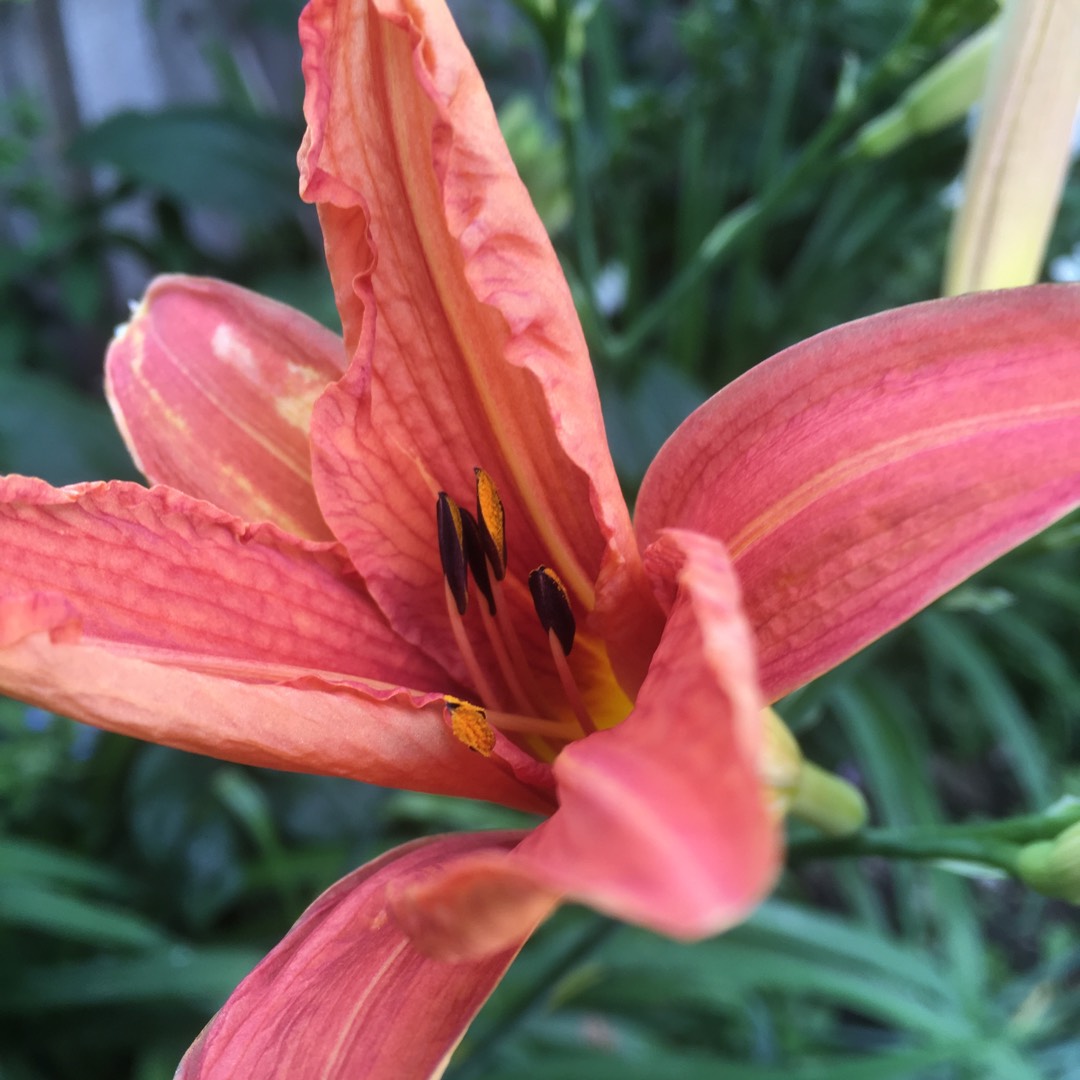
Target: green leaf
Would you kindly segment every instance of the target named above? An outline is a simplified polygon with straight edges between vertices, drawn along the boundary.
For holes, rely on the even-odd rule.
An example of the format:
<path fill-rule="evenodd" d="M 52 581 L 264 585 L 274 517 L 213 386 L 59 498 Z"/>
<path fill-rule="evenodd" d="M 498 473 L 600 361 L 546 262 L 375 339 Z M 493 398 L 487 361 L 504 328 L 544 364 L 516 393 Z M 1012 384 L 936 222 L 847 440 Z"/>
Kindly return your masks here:
<path fill-rule="evenodd" d="M 703 391 L 687 377 L 668 367 L 656 365 L 650 367 L 630 390 L 604 385 L 602 396 L 604 421 L 613 458 L 620 477 L 629 489 L 636 489 L 659 448 L 685 417 L 706 399 Z"/>
<path fill-rule="evenodd" d="M 778 952 L 793 958 L 805 956 L 815 962 L 827 962 L 874 970 L 894 982 L 909 982 L 916 991 L 939 995 L 947 1003 L 951 998 L 951 987 L 931 955 L 835 917 L 782 901 L 770 901 L 763 905 L 746 924 L 734 932 L 738 939 L 767 944 Z"/>
<path fill-rule="evenodd" d="M 96 862 L 32 840 L 0 837 L 0 880 L 9 881 L 20 879 L 78 886 L 113 895 L 120 895 L 131 888 L 127 878 L 112 868 Z"/>
<path fill-rule="evenodd" d="M 514 1076 L 520 1080 L 582 1080 L 656 1080 L 669 1077 L 681 1080 L 914 1080 L 928 1077 L 927 1068 L 940 1064 L 961 1062 L 974 1055 L 974 1043 L 957 1043 L 908 1052 L 868 1055 L 832 1056 L 780 1066 L 736 1063 L 676 1046 L 667 1048 L 649 1047 L 606 1051 L 588 1047 L 552 1050 L 541 1045 L 530 1055 L 532 1060 L 515 1063 Z"/>
<path fill-rule="evenodd" d="M 982 720 L 996 737 L 1012 763 L 1017 779 L 1027 794 L 1032 808 L 1047 806 L 1052 798 L 1049 764 L 1030 718 L 1013 689 L 1002 676 L 994 659 L 968 629 L 963 620 L 937 611 L 925 612 L 915 625 L 926 644 L 928 655 L 941 664 L 951 666 L 964 678 L 972 703 L 971 716 Z"/>
<path fill-rule="evenodd" d="M 1052 635 L 1044 631 L 1039 624 L 1024 617 L 1014 611 L 1005 616 L 987 620 L 986 630 L 999 638 L 1002 648 L 994 651 L 1014 675 L 1032 680 L 1037 684 L 1041 696 L 1038 714 L 1046 718 L 1042 730 L 1044 738 L 1049 738 L 1048 749 L 1052 752 L 1055 745 L 1069 745 L 1072 718 L 1080 711 L 1080 683 L 1071 658 Z"/>
<path fill-rule="evenodd" d="M 449 831 L 469 831 L 530 828 L 538 822 L 536 816 L 475 800 L 455 798 L 410 791 L 395 791 L 387 797 L 382 812 L 385 821 L 394 828 L 405 826 L 420 832 Z"/>
<path fill-rule="evenodd" d="M 60 382 L 32 372 L 0 370 L 0 467 L 4 471 L 39 476 L 56 485 L 95 479 L 134 479 L 137 475 L 105 403 L 77 394 Z"/>
<path fill-rule="evenodd" d="M 926 763 L 930 756 L 927 734 L 916 711 L 895 681 L 870 671 L 853 687 L 838 686 L 831 701 L 856 749 L 867 778 L 867 788 L 880 808 L 883 820 L 893 824 L 931 824 L 941 819 L 937 796 L 927 777 Z M 931 869 L 897 864 L 892 869 L 898 900 L 897 912 L 906 935 L 919 942 L 943 935 L 950 960 L 949 972 L 962 998 L 970 1003 L 983 989 L 985 979 L 984 954 L 966 890 L 949 875 Z M 928 904 L 922 898 L 929 886 L 935 902 Z"/>
<path fill-rule="evenodd" d="M 0 923 L 49 934 L 58 938 L 103 947 L 114 946 L 140 948 L 163 945 L 168 941 L 165 932 L 140 916 L 128 911 L 27 882 L 0 882 Z"/>
<path fill-rule="evenodd" d="M 884 822 L 899 825 L 934 822 L 940 818 L 936 798 L 928 784 L 925 774 L 925 762 L 929 752 L 924 732 L 912 721 L 910 703 L 894 684 L 875 673 L 866 674 L 852 685 L 837 684 L 829 700 L 844 726 L 849 741 L 855 749 L 867 778 L 866 787 Z"/>
<path fill-rule="evenodd" d="M 206 1009 L 216 1009 L 262 957 L 256 950 L 222 947 L 197 948 L 181 945 L 174 945 L 124 957 L 102 957 L 86 961 L 23 967 L 0 984 L 0 1014 L 24 1015 L 46 1010 L 155 1003 L 183 1003 Z"/>
<path fill-rule="evenodd" d="M 154 746 L 141 750 L 131 777 L 128 795 L 130 806 L 130 828 L 141 853 L 155 872 L 153 880 L 163 902 L 180 904 L 181 914 L 195 927 L 204 927 L 234 900 L 243 889 L 243 856 L 245 848 L 240 827 L 231 813 L 216 798 L 207 798 L 207 791 L 213 791 L 217 775 L 235 768 L 217 761 Z"/>
<path fill-rule="evenodd" d="M 498 115 L 500 129 L 535 207 L 549 234 L 557 233 L 569 223 L 572 213 L 572 203 L 562 143 L 549 132 L 532 98 L 519 93 L 503 104 Z"/>
<path fill-rule="evenodd" d="M 909 32 L 909 39 L 913 45 L 921 47 L 936 47 L 951 39 L 976 30 L 997 14 L 999 5 L 993 0 L 919 0 Z"/>
<path fill-rule="evenodd" d="M 127 112 L 113 116 L 77 137 L 69 151 L 74 160 L 86 164 L 113 166 L 123 178 L 180 201 L 228 212 L 257 224 L 294 214 L 298 210 L 296 155 L 299 138 L 291 127 L 269 118 L 244 115 L 213 107 L 181 106 L 154 113 Z"/>
<path fill-rule="evenodd" d="M 939 994 L 924 991 L 917 986 L 883 979 L 880 970 L 860 969 L 822 957 L 803 956 L 797 963 L 786 950 L 759 946 L 734 934 L 689 946 L 664 940 L 629 927 L 599 954 L 592 972 L 593 983 L 577 1002 L 619 1010 L 627 1007 L 647 1013 L 660 1000 L 729 1010 L 740 1006 L 750 994 L 764 992 L 788 993 L 832 1004 L 904 1030 L 938 1038 L 963 1038 L 970 1030 L 968 1022 L 947 1007 Z"/>

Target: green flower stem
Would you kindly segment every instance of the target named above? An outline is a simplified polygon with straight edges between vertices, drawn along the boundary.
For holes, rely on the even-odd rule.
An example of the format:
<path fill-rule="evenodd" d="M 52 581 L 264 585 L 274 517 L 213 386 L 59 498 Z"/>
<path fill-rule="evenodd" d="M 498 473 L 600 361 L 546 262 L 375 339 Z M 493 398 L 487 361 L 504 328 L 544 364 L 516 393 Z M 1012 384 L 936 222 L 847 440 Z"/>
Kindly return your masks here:
<path fill-rule="evenodd" d="M 976 839 L 985 838 L 998 838 L 1021 844 L 1052 839 L 1080 820 L 1080 800 L 1063 800 L 1044 812 L 1013 817 L 993 822 L 986 822 L 963 826 L 951 826 L 958 832 Z"/>
<path fill-rule="evenodd" d="M 869 829 L 845 838 L 831 838 L 793 841 L 789 848 L 789 860 L 793 865 L 812 858 L 861 857 L 870 856 L 914 860 L 955 860 L 997 867 L 1011 874 L 1016 874 L 1019 845 L 1005 842 L 950 835 L 943 826 L 936 829 Z"/>
<path fill-rule="evenodd" d="M 568 149 L 567 160 L 570 171 L 575 210 L 575 233 L 577 252 L 586 279 L 592 286 L 600 272 L 600 262 L 590 188 L 588 160 L 590 139 L 585 127 L 584 100 L 581 72 L 581 57 L 568 52 L 556 70 L 557 113 L 560 120 L 564 144 Z"/>
<path fill-rule="evenodd" d="M 751 230 L 764 220 L 774 204 L 780 200 L 777 194 L 771 200 L 751 200 L 727 214 L 710 230 L 690 259 L 682 268 L 657 300 L 647 307 L 625 333 L 618 335 L 609 335 L 603 343 L 604 350 L 610 359 L 620 361 L 636 352 L 650 335 L 664 325 L 673 311 L 688 293 L 750 234 Z"/>
<path fill-rule="evenodd" d="M 1057 806 L 1044 813 L 1020 816 L 993 822 L 964 825 L 946 825 L 866 829 L 849 836 L 799 839 L 793 840 L 789 847 L 789 861 L 794 864 L 817 858 L 880 856 L 889 858 L 923 860 L 956 860 L 996 867 L 1013 875 L 1018 875 L 1018 856 L 1022 846 L 1035 842 L 1054 839 L 1067 828 L 1080 820 L 1080 801 Z"/>
<path fill-rule="evenodd" d="M 559 122 L 569 170 L 574 206 L 574 231 L 577 253 L 588 288 L 586 295 L 575 297 L 577 303 L 586 300 L 591 312 L 594 307 L 592 288 L 600 272 L 601 263 L 591 196 L 588 159 L 590 139 L 586 124 L 582 69 L 586 45 L 586 28 L 596 9 L 595 3 L 580 2 L 572 4 L 557 3 L 551 10 L 543 35 L 554 80 L 555 112 Z"/>

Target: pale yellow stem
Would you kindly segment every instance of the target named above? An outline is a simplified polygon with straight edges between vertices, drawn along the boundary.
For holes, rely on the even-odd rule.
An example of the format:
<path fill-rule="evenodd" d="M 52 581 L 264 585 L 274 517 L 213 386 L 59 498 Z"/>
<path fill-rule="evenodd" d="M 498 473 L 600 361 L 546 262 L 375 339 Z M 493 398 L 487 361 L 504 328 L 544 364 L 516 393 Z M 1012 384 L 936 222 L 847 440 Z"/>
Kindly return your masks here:
<path fill-rule="evenodd" d="M 1068 170 L 1072 136 L 1080 93 L 1080 0 L 1012 0 L 1006 9 L 976 132 L 965 169 L 962 204 L 954 222 L 946 262 L 944 290 L 948 295 L 1028 284 L 1038 279 Z"/>

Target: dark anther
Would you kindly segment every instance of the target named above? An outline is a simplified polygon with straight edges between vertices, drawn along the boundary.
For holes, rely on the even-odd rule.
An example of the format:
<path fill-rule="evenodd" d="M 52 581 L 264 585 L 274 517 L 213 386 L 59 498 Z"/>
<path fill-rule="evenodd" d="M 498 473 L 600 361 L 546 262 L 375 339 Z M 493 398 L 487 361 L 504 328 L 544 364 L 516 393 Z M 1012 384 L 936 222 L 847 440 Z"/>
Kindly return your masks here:
<path fill-rule="evenodd" d="M 488 570 L 488 566 L 481 534 L 481 528 L 470 512 L 460 507 L 460 511 L 465 553 L 469 568 L 477 586 L 488 602 L 490 614 L 494 616 L 496 612 L 496 604 Z"/>
<path fill-rule="evenodd" d="M 575 633 L 575 622 L 566 591 L 558 577 L 550 568 L 541 565 L 530 573 L 529 585 L 537 615 L 546 633 L 554 631 L 565 655 L 569 654 L 573 644 Z"/>
<path fill-rule="evenodd" d="M 466 553 L 461 511 L 455 502 L 444 492 L 440 492 L 437 501 L 437 527 L 442 568 L 459 613 L 463 615 L 466 611 L 468 599 Z"/>

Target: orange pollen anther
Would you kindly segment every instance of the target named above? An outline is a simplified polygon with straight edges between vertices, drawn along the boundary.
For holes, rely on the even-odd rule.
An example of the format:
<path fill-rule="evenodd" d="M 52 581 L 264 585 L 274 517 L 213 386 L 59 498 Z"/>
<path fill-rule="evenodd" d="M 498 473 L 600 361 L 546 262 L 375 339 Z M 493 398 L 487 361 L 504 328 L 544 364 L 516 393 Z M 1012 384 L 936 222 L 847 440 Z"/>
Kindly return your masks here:
<path fill-rule="evenodd" d="M 505 514 L 502 502 L 494 482 L 487 472 L 477 466 L 474 470 L 476 479 L 477 517 L 485 552 L 496 580 L 501 581 L 505 577 L 507 568 L 507 548 L 505 526 Z"/>
<path fill-rule="evenodd" d="M 490 757 L 496 745 L 496 732 L 487 719 L 486 711 L 481 707 L 451 696 L 445 696 L 445 706 L 451 717 L 451 729 L 453 736 L 470 749 L 486 757 Z"/>

